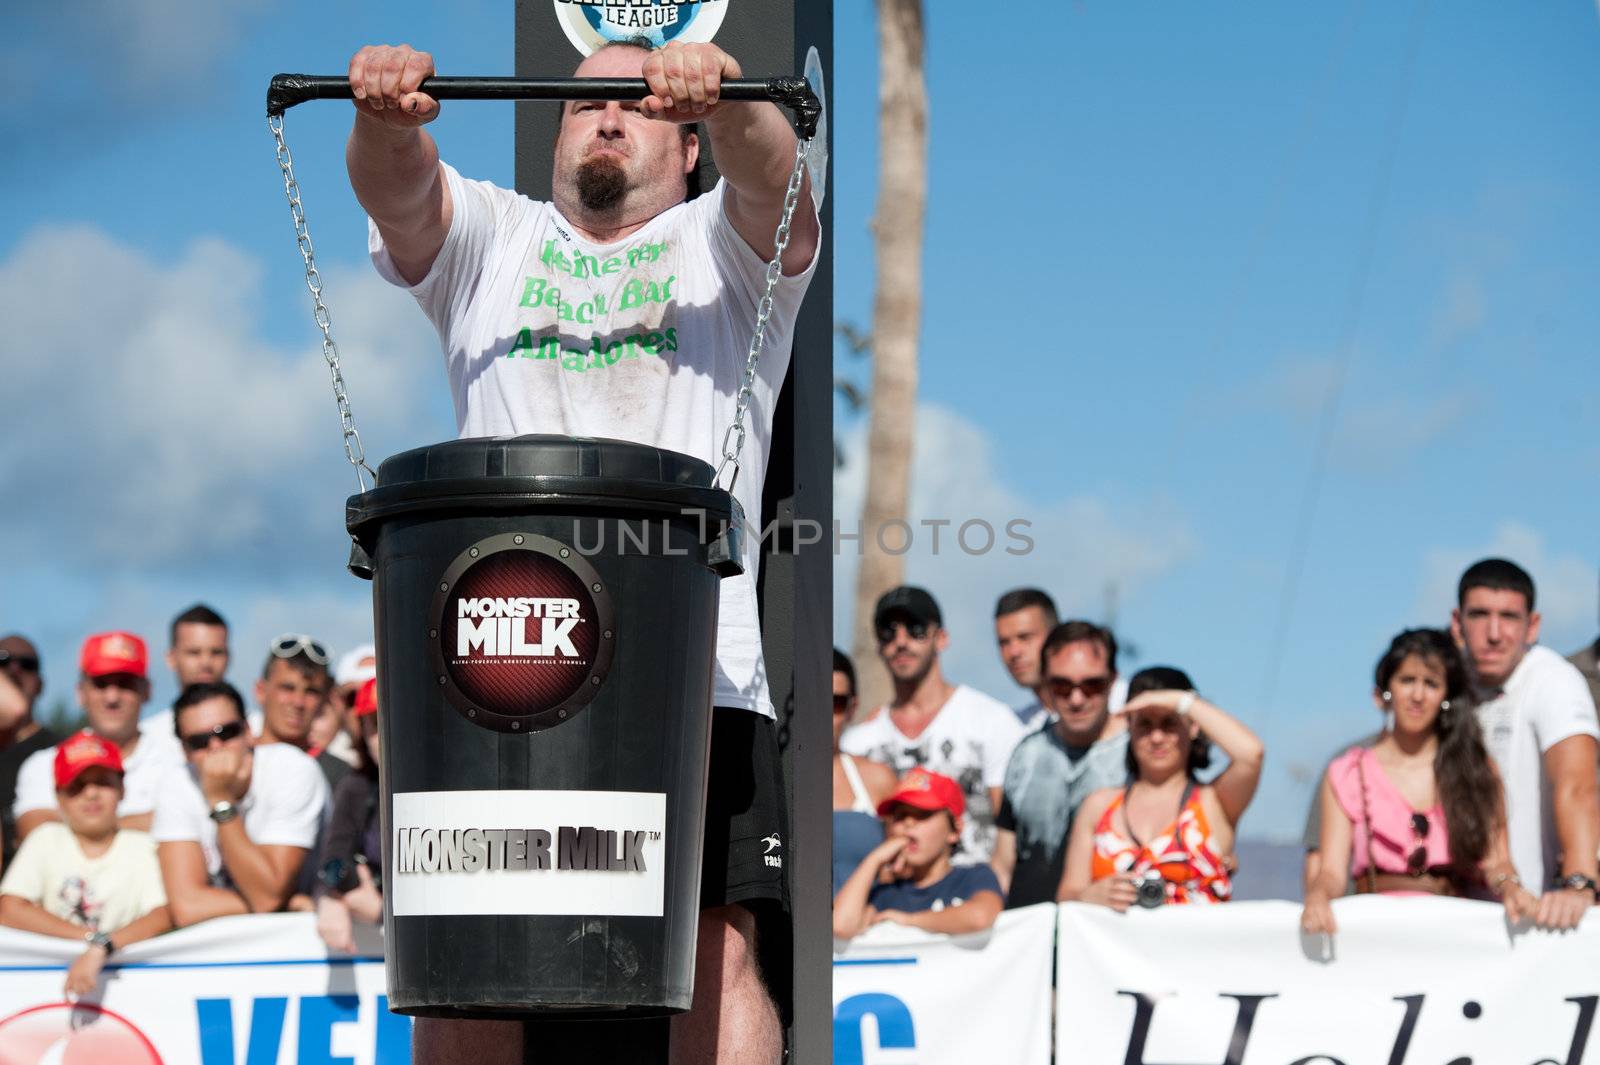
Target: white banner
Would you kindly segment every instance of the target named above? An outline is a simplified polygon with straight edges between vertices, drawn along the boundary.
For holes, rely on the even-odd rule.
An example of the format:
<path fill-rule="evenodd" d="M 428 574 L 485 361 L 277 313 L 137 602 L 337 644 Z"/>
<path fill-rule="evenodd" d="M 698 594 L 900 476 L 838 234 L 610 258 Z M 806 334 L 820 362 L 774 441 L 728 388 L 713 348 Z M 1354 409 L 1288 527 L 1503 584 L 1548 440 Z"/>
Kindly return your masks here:
<path fill-rule="evenodd" d="M 1600 1065 L 1600 1038 L 1590 1038 L 1600 990 L 1600 919 L 1593 912 L 1575 933 L 1510 932 L 1498 905 L 1454 899 L 1357 896 L 1334 902 L 1339 931 L 1327 957 L 1325 939 L 1300 935 L 1298 905 L 1285 902 L 1235 903 L 1212 907 L 1177 906 L 1123 914 L 1079 903 L 1060 907 L 1056 1065 Z"/>
<path fill-rule="evenodd" d="M 108 964 L 97 994 L 72 1005 L 62 996 L 66 967 L 82 952 L 84 944 L 0 928 L 0 1065 L 409 1065 L 411 1019 L 388 1012 L 379 934 L 362 927 L 355 956 L 329 956 L 308 913 L 222 918 L 129 947 Z"/>
<path fill-rule="evenodd" d="M 956 937 L 936 936 L 886 922 L 847 943 L 835 943 L 833 991 L 834 1012 L 833 1065 L 1044 1065 L 1049 1061 L 1051 943 L 1056 907 L 1050 903 L 1004 912 L 989 933 Z"/>

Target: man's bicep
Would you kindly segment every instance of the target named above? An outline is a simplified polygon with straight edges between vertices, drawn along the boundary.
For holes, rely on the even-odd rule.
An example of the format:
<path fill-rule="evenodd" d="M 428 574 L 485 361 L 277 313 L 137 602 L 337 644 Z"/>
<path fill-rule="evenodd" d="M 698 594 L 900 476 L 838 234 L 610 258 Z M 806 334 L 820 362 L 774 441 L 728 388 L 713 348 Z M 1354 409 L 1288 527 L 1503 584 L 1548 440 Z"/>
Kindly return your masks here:
<path fill-rule="evenodd" d="M 1545 750 L 1543 756 L 1546 772 L 1554 785 L 1565 783 L 1594 783 L 1597 760 L 1600 756 L 1600 745 L 1592 735 L 1579 734 L 1569 736 L 1555 743 Z"/>
<path fill-rule="evenodd" d="M 309 848 L 283 845 L 262 845 L 259 849 L 272 868 L 276 881 L 286 886 L 293 881 L 301 869 L 309 853 Z"/>
<path fill-rule="evenodd" d="M 441 163 L 420 209 L 407 215 L 396 214 L 386 217 L 375 214 L 370 215 L 398 276 L 409 286 L 415 286 L 427 278 L 450 233 L 455 207 L 450 185 Z"/>

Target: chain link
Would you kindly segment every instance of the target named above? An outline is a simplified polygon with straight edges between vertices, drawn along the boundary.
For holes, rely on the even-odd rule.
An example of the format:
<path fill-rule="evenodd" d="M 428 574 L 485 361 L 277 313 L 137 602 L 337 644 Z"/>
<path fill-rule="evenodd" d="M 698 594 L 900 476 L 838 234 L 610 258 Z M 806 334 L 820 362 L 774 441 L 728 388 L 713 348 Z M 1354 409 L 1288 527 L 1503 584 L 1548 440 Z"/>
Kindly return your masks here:
<path fill-rule="evenodd" d="M 714 483 L 720 485 L 724 469 L 732 462 L 733 471 L 726 489 L 732 493 L 739 471 L 739 461 L 746 438 L 744 422 L 752 396 L 758 361 L 764 345 L 766 328 L 771 315 L 774 293 L 782 273 L 782 257 L 789 241 L 792 218 L 800 196 L 805 170 L 808 139 L 797 139 L 795 163 L 788 182 L 781 219 L 775 235 L 775 254 L 767 266 L 764 289 L 758 305 L 755 326 L 737 397 L 734 421 L 725 433 L 722 445 L 722 458 L 717 468 Z"/>
<path fill-rule="evenodd" d="M 360 493 L 368 491 L 363 471 L 376 481 L 376 474 L 366 461 L 360 436 L 355 424 L 340 366 L 339 353 L 331 333 L 331 318 L 322 298 L 322 282 L 314 260 L 314 250 L 305 218 L 298 185 L 294 175 L 291 155 L 283 134 L 283 118 L 282 114 L 269 116 L 268 124 L 276 143 L 276 158 L 281 170 L 299 250 L 305 265 L 305 282 L 314 302 L 313 317 L 322 334 L 322 354 L 328 366 L 341 424 L 345 454 L 355 471 Z"/>

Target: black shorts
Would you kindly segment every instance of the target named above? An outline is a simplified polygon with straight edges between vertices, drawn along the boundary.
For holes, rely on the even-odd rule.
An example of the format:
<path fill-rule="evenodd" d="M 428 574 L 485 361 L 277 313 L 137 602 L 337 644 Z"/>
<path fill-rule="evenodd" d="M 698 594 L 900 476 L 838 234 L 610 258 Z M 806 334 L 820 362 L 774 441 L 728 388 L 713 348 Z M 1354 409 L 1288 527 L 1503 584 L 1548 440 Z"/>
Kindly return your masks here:
<path fill-rule="evenodd" d="M 792 929 L 787 879 L 789 821 L 780 750 L 774 720 L 743 708 L 715 707 L 712 718 L 700 903 L 703 909 L 738 903 L 755 915 L 757 956 L 769 989 L 782 1017 L 788 1018 L 791 1009 Z"/>

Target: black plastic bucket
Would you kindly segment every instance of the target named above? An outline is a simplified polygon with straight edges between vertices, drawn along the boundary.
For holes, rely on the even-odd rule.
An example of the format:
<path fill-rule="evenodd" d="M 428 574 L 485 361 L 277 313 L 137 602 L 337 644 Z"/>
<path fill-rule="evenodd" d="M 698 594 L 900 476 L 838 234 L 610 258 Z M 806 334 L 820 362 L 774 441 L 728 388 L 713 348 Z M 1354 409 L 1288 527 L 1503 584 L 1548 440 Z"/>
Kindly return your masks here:
<path fill-rule="evenodd" d="M 732 496 L 712 486 L 713 470 L 700 460 L 665 450 L 612 440 L 528 436 L 454 441 L 402 453 L 381 464 L 375 488 L 348 501 L 347 525 L 356 543 L 351 569 L 372 577 L 379 677 L 387 980 L 390 1008 L 402 1013 L 438 1016 L 649 1016 L 687 1010 L 692 995 L 706 772 L 720 577 L 739 570 Z"/>

